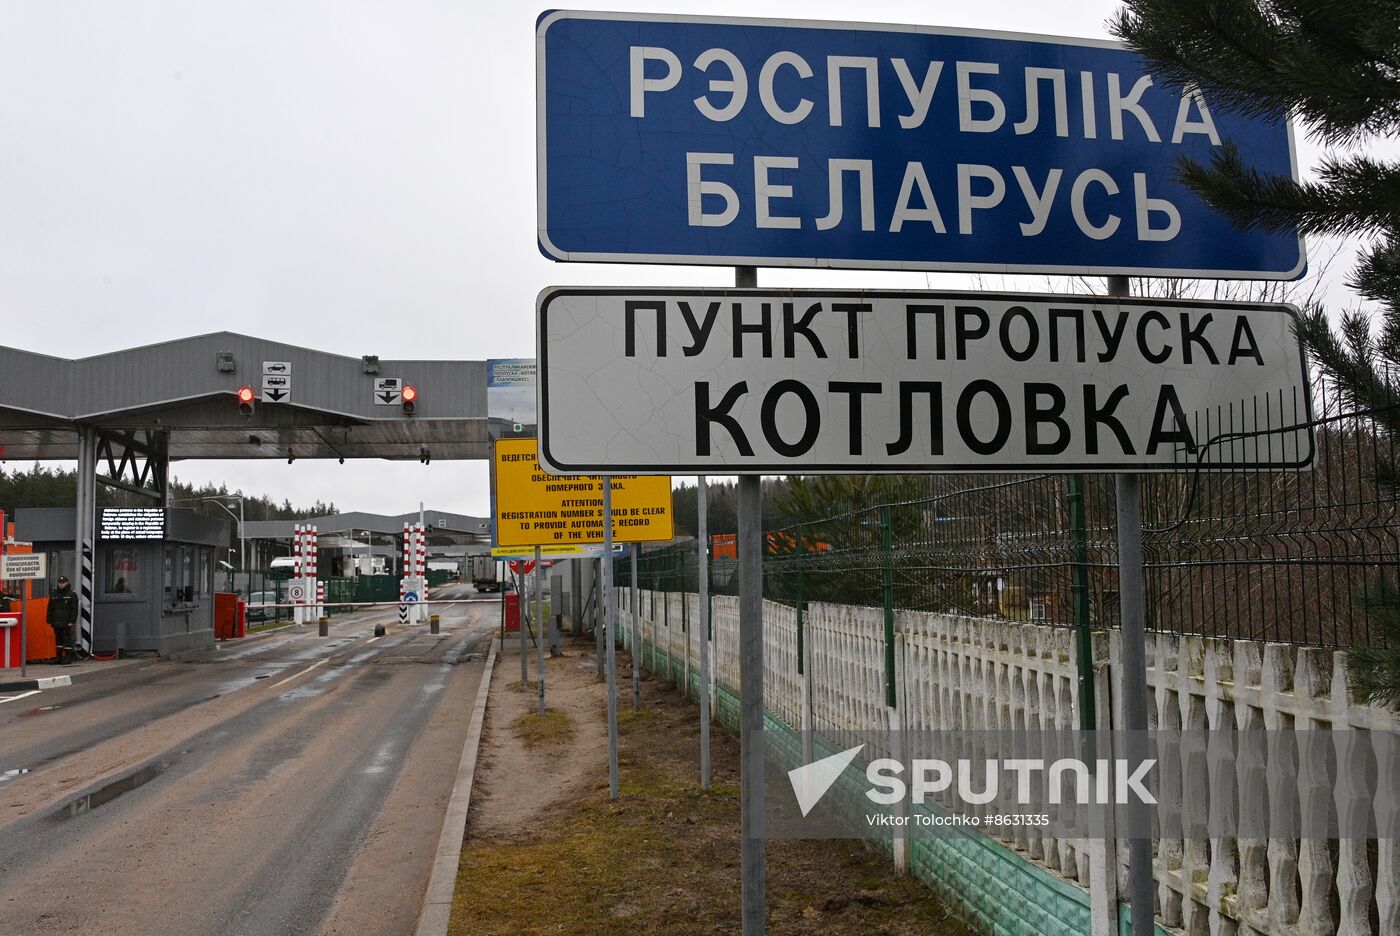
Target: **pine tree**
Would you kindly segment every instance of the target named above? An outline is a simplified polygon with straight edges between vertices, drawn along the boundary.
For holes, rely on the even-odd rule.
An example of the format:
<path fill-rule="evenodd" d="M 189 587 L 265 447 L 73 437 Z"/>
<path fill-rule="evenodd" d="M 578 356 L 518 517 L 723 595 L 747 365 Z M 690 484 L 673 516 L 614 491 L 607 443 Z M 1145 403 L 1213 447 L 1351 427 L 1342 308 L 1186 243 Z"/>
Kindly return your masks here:
<path fill-rule="evenodd" d="M 1380 306 L 1379 323 L 1360 310 L 1341 315 L 1335 332 L 1321 304 L 1306 308 L 1299 332 L 1313 359 L 1353 411 L 1367 413 L 1390 443 L 1400 434 L 1400 368 L 1400 164 L 1367 154 L 1368 144 L 1400 138 L 1400 4 L 1393 0 L 1128 0 L 1109 28 L 1151 62 L 1154 76 L 1172 87 L 1198 87 L 1212 106 L 1261 117 L 1292 117 L 1331 151 L 1323 159 L 1312 182 L 1269 176 L 1248 167 L 1228 141 L 1207 165 L 1184 159 L 1179 168 L 1180 180 L 1240 228 L 1311 235 L 1343 235 L 1363 239 L 1361 257 L 1348 285 Z M 1363 699 L 1400 705 L 1400 604 L 1392 583 L 1382 583 L 1383 600 L 1372 610 L 1389 640 L 1388 650 L 1360 648 L 1352 656 L 1353 687 Z M 1396 463 L 1377 458 L 1375 482 L 1393 492 L 1400 480 Z"/>

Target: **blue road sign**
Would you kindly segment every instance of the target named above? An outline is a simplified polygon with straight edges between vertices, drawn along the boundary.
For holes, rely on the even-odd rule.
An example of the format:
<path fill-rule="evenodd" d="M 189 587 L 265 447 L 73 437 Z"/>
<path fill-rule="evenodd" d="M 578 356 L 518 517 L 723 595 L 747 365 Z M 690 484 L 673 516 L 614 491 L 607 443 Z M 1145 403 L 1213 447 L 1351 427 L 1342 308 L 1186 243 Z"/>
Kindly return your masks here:
<path fill-rule="evenodd" d="M 408 592 L 404 594 L 403 603 L 408 604 L 417 603 L 419 600 L 419 595 L 415 592 Z"/>
<path fill-rule="evenodd" d="M 1182 155 L 1205 161 L 1233 142 L 1247 164 L 1267 173 L 1297 177 L 1290 127 L 1284 122 L 1229 114 L 1198 92 L 1166 89 L 1136 54 L 1113 42 L 900 26 L 562 11 L 542 15 L 537 28 L 538 234 L 542 252 L 558 260 L 1290 279 L 1305 270 L 1302 242 L 1296 236 L 1237 231 L 1173 178 Z"/>

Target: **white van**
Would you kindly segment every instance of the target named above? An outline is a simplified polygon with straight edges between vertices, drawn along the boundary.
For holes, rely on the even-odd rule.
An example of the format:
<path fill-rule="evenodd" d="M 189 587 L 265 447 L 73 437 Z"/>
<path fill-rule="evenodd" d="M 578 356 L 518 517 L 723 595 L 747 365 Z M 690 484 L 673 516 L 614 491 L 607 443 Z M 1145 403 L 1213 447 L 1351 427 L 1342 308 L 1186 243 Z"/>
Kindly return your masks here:
<path fill-rule="evenodd" d="M 295 573 L 300 570 L 300 559 L 296 557 L 288 556 L 274 558 L 271 562 L 269 568 L 274 571 L 285 570 Z"/>

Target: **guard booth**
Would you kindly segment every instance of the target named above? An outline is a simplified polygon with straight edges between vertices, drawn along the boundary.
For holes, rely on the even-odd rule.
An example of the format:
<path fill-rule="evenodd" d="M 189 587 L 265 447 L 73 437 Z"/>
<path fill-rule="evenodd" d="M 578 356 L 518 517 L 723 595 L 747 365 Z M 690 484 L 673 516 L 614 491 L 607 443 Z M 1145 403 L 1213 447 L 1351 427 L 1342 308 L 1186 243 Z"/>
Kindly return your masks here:
<path fill-rule="evenodd" d="M 216 562 L 230 541 L 231 522 L 182 509 L 153 507 L 149 508 L 98 508 L 93 577 L 94 622 L 93 653 L 154 651 L 164 656 L 214 646 L 214 598 Z M 49 554 L 47 588 L 51 591 L 60 575 L 67 575 L 75 590 L 80 580 L 73 565 L 72 532 L 76 519 L 73 508 L 29 508 L 16 511 L 16 537 L 33 543 L 34 551 Z M 48 658 L 35 655 L 34 638 L 36 631 L 51 647 L 53 639 L 42 612 L 30 603 L 31 658 Z"/>

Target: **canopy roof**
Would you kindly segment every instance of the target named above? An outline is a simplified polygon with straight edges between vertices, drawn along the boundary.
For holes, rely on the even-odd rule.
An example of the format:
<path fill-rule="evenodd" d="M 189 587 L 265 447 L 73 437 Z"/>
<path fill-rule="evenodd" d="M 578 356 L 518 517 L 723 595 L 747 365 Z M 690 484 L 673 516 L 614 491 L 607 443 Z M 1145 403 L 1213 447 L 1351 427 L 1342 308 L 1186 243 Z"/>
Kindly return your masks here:
<path fill-rule="evenodd" d="M 226 332 L 221 332 L 72 360 L 0 346 L 0 460 L 76 459 L 78 425 L 87 425 L 105 433 L 161 433 L 172 459 L 284 458 L 489 459 L 484 361 L 382 361 L 349 357 Z M 394 378 L 418 391 L 412 415 L 376 391 L 376 381 Z M 251 415 L 241 413 L 236 393 L 246 385 L 258 396 Z M 288 396 L 279 403 L 270 398 L 279 392 Z"/>

